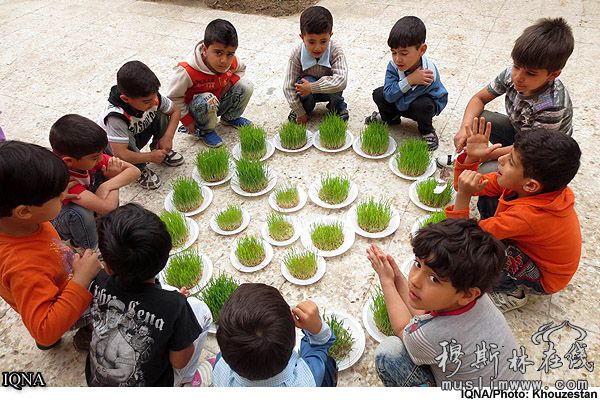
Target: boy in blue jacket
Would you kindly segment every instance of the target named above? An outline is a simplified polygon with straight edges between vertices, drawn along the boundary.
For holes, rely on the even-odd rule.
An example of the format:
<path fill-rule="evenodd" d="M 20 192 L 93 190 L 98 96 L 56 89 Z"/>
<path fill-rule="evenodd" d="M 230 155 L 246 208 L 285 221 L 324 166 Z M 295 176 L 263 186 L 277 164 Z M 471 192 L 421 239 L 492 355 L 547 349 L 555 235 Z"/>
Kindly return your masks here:
<path fill-rule="evenodd" d="M 376 121 L 381 121 L 391 125 L 400 124 L 402 116 L 417 121 L 419 132 L 422 138 L 426 140 L 431 151 L 438 148 L 439 142 L 435 129 L 432 124 L 433 116 L 439 115 L 446 105 L 448 100 L 448 93 L 441 81 L 437 68 L 433 62 L 424 56 L 427 49 L 425 42 L 426 36 L 426 27 L 420 19 L 414 16 L 406 16 L 397 21 L 390 32 L 388 42 L 392 55 L 392 59 L 387 66 L 384 86 L 374 90 L 373 99 L 379 110 L 364 120 L 366 124 Z"/>

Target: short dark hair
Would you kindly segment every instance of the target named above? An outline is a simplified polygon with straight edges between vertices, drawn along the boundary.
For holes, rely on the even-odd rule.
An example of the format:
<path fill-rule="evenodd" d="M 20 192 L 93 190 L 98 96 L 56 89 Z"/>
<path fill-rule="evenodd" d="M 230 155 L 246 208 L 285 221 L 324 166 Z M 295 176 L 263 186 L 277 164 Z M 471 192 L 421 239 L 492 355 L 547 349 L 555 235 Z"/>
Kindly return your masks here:
<path fill-rule="evenodd" d="M 14 140 L 0 142 L 0 218 L 11 216 L 13 209 L 20 205 L 33 206 L 40 206 L 51 199 L 58 197 L 66 189 L 69 179 L 68 168 L 58 156 L 47 149 L 38 145 Z"/>
<path fill-rule="evenodd" d="M 404 48 L 411 46 L 418 48 L 426 41 L 426 28 L 422 20 L 415 16 L 405 16 L 397 21 L 391 29 L 388 39 L 388 45 L 391 49 Z"/>
<path fill-rule="evenodd" d="M 300 26 L 301 34 L 316 34 L 331 33 L 333 26 L 333 18 L 331 12 L 323 6 L 310 6 L 301 13 L 300 20 Z"/>
<path fill-rule="evenodd" d="M 295 326 L 289 306 L 278 290 L 274 287 L 259 283 L 249 283 L 240 285 L 227 301 L 220 312 L 219 323 L 216 336 L 223 358 L 235 372 L 246 379 L 255 380 L 263 380 L 274 376 L 283 371 L 290 359 L 295 343 Z"/>
<path fill-rule="evenodd" d="M 577 142 L 571 137 L 560 132 L 543 129 L 535 129 L 518 133 L 515 138 L 514 149 L 518 154 L 523 167 L 523 177 L 537 180 L 542 186 L 542 193 L 559 190 L 567 186 L 577 173 L 580 165 L 581 150 Z"/>
<path fill-rule="evenodd" d="M 421 228 L 411 241 L 414 253 L 419 258 L 441 278 L 449 279 L 456 290 L 465 292 L 471 288 L 479 288 L 482 294 L 491 290 L 498 281 L 501 269 L 505 261 L 505 248 L 504 244 L 482 229 L 474 219 L 448 219 L 447 220 Z"/>
<path fill-rule="evenodd" d="M 119 207 L 98 220 L 98 247 L 104 259 L 116 276 L 125 284 L 134 284 L 143 282 L 155 276 L 165 267 L 172 245 L 171 238 L 164 223 L 157 215 L 135 203 L 130 203 Z"/>
<path fill-rule="evenodd" d="M 204 36 L 204 45 L 207 47 L 214 43 L 219 43 L 228 46 L 238 47 L 238 38 L 236 29 L 229 21 L 222 19 L 215 19 L 206 26 Z"/>
<path fill-rule="evenodd" d="M 108 143 L 106 132 L 95 122 L 85 117 L 75 114 L 67 114 L 56 121 L 50 129 L 49 140 L 53 151 L 60 156 L 68 156 L 78 159 L 91 154 L 104 151 Z"/>
<path fill-rule="evenodd" d="M 574 39 L 571 27 L 568 24 L 563 18 L 545 18 L 539 20 L 533 25 L 526 28 L 520 36 L 516 40 L 511 54 L 514 64 L 523 67 L 535 69 L 545 69 L 549 72 L 552 72 L 563 69 L 574 48 Z"/>
<path fill-rule="evenodd" d="M 149 96 L 158 93 L 159 89 L 161 85 L 159 80 L 152 70 L 146 65 L 139 61 L 128 61 L 117 71 L 117 85 L 120 93 L 132 98 L 139 98 Z"/>

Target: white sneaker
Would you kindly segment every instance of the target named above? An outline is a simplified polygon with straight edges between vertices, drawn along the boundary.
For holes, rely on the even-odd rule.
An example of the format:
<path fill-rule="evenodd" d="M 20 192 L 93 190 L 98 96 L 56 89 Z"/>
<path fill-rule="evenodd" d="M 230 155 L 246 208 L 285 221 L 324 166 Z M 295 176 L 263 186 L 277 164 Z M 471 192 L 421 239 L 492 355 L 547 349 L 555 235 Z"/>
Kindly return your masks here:
<path fill-rule="evenodd" d="M 436 165 L 440 168 L 444 168 L 453 169 L 454 167 L 454 163 L 456 159 L 458 156 L 458 154 L 454 153 L 453 154 L 441 155 L 436 158 Z"/>
<path fill-rule="evenodd" d="M 528 296 L 523 290 L 517 289 L 517 291 L 508 293 L 504 292 L 493 292 L 489 293 L 490 298 L 498 309 L 503 313 L 520 308 L 527 304 Z M 521 295 L 522 297 L 518 297 Z"/>
<path fill-rule="evenodd" d="M 150 190 L 154 190 L 160 187 L 161 184 L 159 176 L 153 171 L 147 167 L 141 171 L 141 175 L 138 179 L 138 183 L 145 189 Z"/>

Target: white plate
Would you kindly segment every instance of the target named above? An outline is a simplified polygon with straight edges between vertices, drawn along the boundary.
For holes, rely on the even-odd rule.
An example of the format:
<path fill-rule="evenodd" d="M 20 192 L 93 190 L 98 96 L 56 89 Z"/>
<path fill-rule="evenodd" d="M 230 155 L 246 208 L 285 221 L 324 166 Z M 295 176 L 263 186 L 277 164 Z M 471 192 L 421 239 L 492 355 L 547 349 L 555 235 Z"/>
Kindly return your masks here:
<path fill-rule="evenodd" d="M 207 284 L 211 277 L 213 272 L 213 266 L 212 262 L 205 253 L 200 253 L 201 258 L 203 266 L 202 274 L 198 283 L 193 287 L 188 289 L 191 295 L 196 293 L 200 291 Z M 169 266 L 171 261 L 171 257 L 170 257 L 165 268 L 161 271 L 160 276 L 162 282 L 166 283 L 166 271 Z"/>
<path fill-rule="evenodd" d="M 230 254 L 230 260 L 233 266 L 239 271 L 248 273 L 255 272 L 264 268 L 269 264 L 272 259 L 273 255 L 273 249 L 271 245 L 263 239 L 262 243 L 265 250 L 265 258 L 261 263 L 254 267 L 247 267 L 240 263 L 235 253 L 238 241 L 235 241 L 232 246 Z"/>
<path fill-rule="evenodd" d="M 452 193 L 449 203 L 439 208 L 431 207 L 424 204 L 419 200 L 416 190 L 416 186 L 422 181 L 415 181 L 410 185 L 409 190 L 409 197 L 412 202 L 418 207 L 427 211 L 433 212 L 445 210 L 444 209 L 448 204 L 453 204 L 455 200 L 455 193 L 453 188 Z"/>
<path fill-rule="evenodd" d="M 197 209 L 184 213 L 185 216 L 192 216 L 202 212 L 202 211 L 206 210 L 211 203 L 213 199 L 213 192 L 209 187 L 205 186 L 201 186 L 201 190 L 203 198 L 203 202 L 201 204 Z M 172 189 L 167 195 L 164 202 L 164 208 L 168 211 L 180 211 L 175 208 L 173 202 L 173 195 L 174 191 Z"/>
<path fill-rule="evenodd" d="M 259 160 L 262 161 L 266 160 L 269 158 L 274 154 L 275 150 L 275 148 L 271 142 L 272 141 L 266 140 L 266 151 L 265 155 Z M 239 160 L 241 157 L 241 147 L 240 143 L 239 143 L 234 146 L 232 153 L 232 157 L 236 160 Z"/>
<path fill-rule="evenodd" d="M 371 233 L 364 230 L 358 225 L 357 214 L 357 205 L 353 205 L 350 209 L 347 214 L 347 220 L 353 228 L 357 234 L 364 237 L 369 238 L 377 239 L 386 237 L 394 233 L 398 228 L 400 224 L 400 217 L 398 211 L 392 207 L 392 217 L 387 228 L 380 232 L 375 232 Z"/>
<path fill-rule="evenodd" d="M 396 149 L 397 145 L 395 140 L 389 135 L 389 144 L 387 150 L 383 154 L 379 155 L 370 155 L 364 152 L 361 147 L 362 145 L 362 137 L 360 134 L 353 143 L 352 147 L 355 152 L 359 155 L 365 158 L 370 159 L 381 159 L 386 158 L 393 154 Z"/>
<path fill-rule="evenodd" d="M 242 209 L 242 223 L 237 229 L 230 231 L 225 231 L 220 228 L 216 222 L 216 216 L 223 211 L 227 209 L 225 208 L 219 210 L 214 214 L 209 223 L 210 228 L 215 232 L 221 235 L 227 236 L 236 234 L 241 232 L 249 225 L 250 219 L 250 214 L 244 209 Z"/>
<path fill-rule="evenodd" d="M 313 141 L 314 133 L 307 129 L 306 131 L 307 137 L 307 143 L 302 147 L 298 149 L 293 150 L 284 148 L 281 144 L 281 140 L 279 132 L 276 134 L 273 140 L 273 144 L 275 148 L 283 152 L 290 153 L 297 153 L 302 152 L 308 149 L 313 145 Z"/>
<path fill-rule="evenodd" d="M 313 284 L 320 280 L 324 275 L 326 271 L 326 262 L 324 258 L 318 255 L 317 262 L 317 270 L 314 276 L 308 279 L 304 280 L 299 279 L 294 277 L 289 271 L 286 266 L 284 262 L 282 262 L 281 267 L 281 272 L 285 279 L 292 283 L 296 285 L 304 286 Z"/>
<path fill-rule="evenodd" d="M 368 300 L 365 304 L 362 311 L 362 318 L 363 324 L 369 334 L 373 339 L 379 343 L 381 343 L 387 336 L 377 328 L 374 320 L 373 313 L 371 307 L 373 303 L 373 300 L 370 296 Z"/>
<path fill-rule="evenodd" d="M 172 248 L 169 255 L 175 254 L 184 250 L 191 246 L 198 238 L 199 234 L 199 227 L 195 220 L 190 219 L 192 218 L 185 217 L 187 228 L 188 226 L 188 238 L 186 242 L 180 247 L 176 248 Z"/>
<path fill-rule="evenodd" d="M 344 326 L 351 334 L 355 340 L 355 341 L 349 355 L 344 359 L 337 361 L 338 371 L 342 371 L 349 368 L 357 362 L 361 357 L 364 351 L 366 343 L 365 335 L 361 325 L 356 319 L 345 313 L 336 311 L 337 312 L 327 312 L 326 315 L 335 315 L 340 319 Z"/>
<path fill-rule="evenodd" d="M 234 175 L 231 180 L 231 187 L 234 192 L 242 196 L 249 197 L 257 197 L 265 194 L 272 190 L 275 186 L 277 181 L 277 175 L 274 171 L 269 169 L 267 176 L 269 180 L 266 188 L 258 192 L 254 193 L 247 192 L 242 189 L 239 184 L 238 178 Z"/>
<path fill-rule="evenodd" d="M 308 194 L 312 202 L 321 207 L 328 209 L 340 209 L 345 207 L 349 205 L 357 198 L 358 194 L 358 187 L 354 182 L 350 181 L 350 185 L 348 195 L 346 199 L 342 203 L 333 205 L 325 202 L 319 198 L 319 192 L 322 186 L 321 183 L 321 178 L 316 179 L 318 180 L 313 181 L 309 188 Z"/>
<path fill-rule="evenodd" d="M 303 227 L 301 238 L 301 242 L 306 249 L 316 252 L 318 256 L 327 257 L 332 257 L 340 255 L 344 253 L 350 249 L 355 240 L 355 233 L 353 228 L 344 220 L 334 217 L 322 217 Z M 332 224 L 337 222 L 341 223 L 343 227 L 344 239 L 342 245 L 335 250 L 329 251 L 320 250 L 313 245 L 311 238 L 311 229 L 312 225 L 317 223 Z"/>
<path fill-rule="evenodd" d="M 269 205 L 276 211 L 284 213 L 291 213 L 297 211 L 301 209 L 305 206 L 307 202 L 308 196 L 305 190 L 301 186 L 296 186 L 298 192 L 299 202 L 297 206 L 290 208 L 283 208 L 278 206 L 276 202 L 275 195 L 275 191 L 271 193 L 268 199 Z"/>
<path fill-rule="evenodd" d="M 421 227 L 421 226 L 426 219 L 429 218 L 430 215 L 420 216 L 413 224 L 410 232 L 412 238 L 414 238 L 415 237 L 417 232 Z"/>
<path fill-rule="evenodd" d="M 347 149 L 352 146 L 354 139 L 353 135 L 347 131 L 346 134 L 344 145 L 338 149 L 328 149 L 324 147 L 320 144 L 320 135 L 318 129 L 313 138 L 313 143 L 316 148 L 324 152 L 330 153 L 334 153 L 341 152 Z"/>
<path fill-rule="evenodd" d="M 269 244 L 280 247 L 287 246 L 295 242 L 300 236 L 302 229 L 301 225 L 297 218 L 290 216 L 284 216 L 282 217 L 293 225 L 294 232 L 291 238 L 287 240 L 283 241 L 278 241 L 270 237 L 268 230 L 268 224 L 266 221 L 261 227 L 261 235 Z"/>
<path fill-rule="evenodd" d="M 206 186 L 217 186 L 222 184 L 225 183 L 230 180 L 233 175 L 234 169 L 234 165 L 231 161 L 229 164 L 229 169 L 227 174 L 225 178 L 219 181 L 214 182 L 210 182 L 203 180 L 198 171 L 196 167 L 195 166 L 192 172 L 192 178 L 196 180 L 199 184 Z"/>
<path fill-rule="evenodd" d="M 415 260 L 415 259 L 416 258 L 412 257 L 403 262 L 400 268 L 400 270 L 407 279 L 409 274 L 409 273 Z"/>
<path fill-rule="evenodd" d="M 219 326 L 214 323 L 211 323 L 210 328 L 209 326 L 208 332 L 212 334 L 216 334 L 218 327 Z"/>
<path fill-rule="evenodd" d="M 397 167 L 396 158 L 395 155 L 390 158 L 388 163 L 389 167 L 394 174 L 404 179 L 413 181 L 417 180 L 421 180 L 429 177 L 434 174 L 436 170 L 436 165 L 433 156 L 424 174 L 417 176 L 413 176 L 407 175 L 401 172 Z"/>

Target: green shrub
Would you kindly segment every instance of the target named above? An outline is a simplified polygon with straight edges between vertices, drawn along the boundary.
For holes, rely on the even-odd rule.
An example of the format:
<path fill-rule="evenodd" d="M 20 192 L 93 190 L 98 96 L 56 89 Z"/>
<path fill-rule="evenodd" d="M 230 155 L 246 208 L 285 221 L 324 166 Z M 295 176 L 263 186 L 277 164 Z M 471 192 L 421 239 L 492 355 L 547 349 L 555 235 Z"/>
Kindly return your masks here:
<path fill-rule="evenodd" d="M 299 197 L 299 193 L 297 187 L 289 185 L 281 188 L 275 191 L 275 198 L 276 204 L 280 207 L 285 209 L 289 209 L 298 206 L 300 200 Z"/>
<path fill-rule="evenodd" d="M 320 199 L 326 203 L 334 205 L 339 204 L 346 200 L 348 196 L 350 187 L 350 180 L 344 177 L 325 176 L 321 178 L 321 187 L 318 194 Z"/>
<path fill-rule="evenodd" d="M 358 204 L 357 209 L 357 216 L 358 226 L 366 232 L 374 233 L 383 231 L 388 227 L 392 218 L 392 211 L 390 201 L 376 201 L 372 198 Z"/>
<path fill-rule="evenodd" d="M 344 240 L 343 225 L 337 221 L 336 223 L 330 224 L 319 223 L 311 225 L 311 239 L 314 246 L 323 251 L 331 251 L 337 249 L 342 245 Z"/>
<path fill-rule="evenodd" d="M 389 336 L 393 336 L 394 332 L 391 324 L 385 301 L 383 291 L 379 288 L 377 288 L 376 293 L 371 297 L 373 302 L 370 307 L 373 314 L 373 318 L 376 326 L 384 335 Z"/>
<path fill-rule="evenodd" d="M 172 244 L 173 248 L 177 248 L 182 246 L 186 241 L 189 235 L 188 228 L 186 222 L 185 216 L 181 213 L 177 211 L 163 211 L 160 216 L 160 219 L 165 223 L 167 230 L 170 235 L 172 240 Z"/>
<path fill-rule="evenodd" d="M 254 267 L 260 264 L 265 258 L 265 251 L 262 239 L 255 236 L 247 236 L 239 239 L 236 248 L 235 253 L 241 264 L 247 267 Z"/>
<path fill-rule="evenodd" d="M 345 141 L 347 126 L 347 122 L 342 120 L 340 117 L 334 114 L 327 114 L 319 126 L 319 131 L 320 143 L 324 148 L 333 150 L 343 147 Z"/>
<path fill-rule="evenodd" d="M 229 207 L 222 211 L 217 215 L 215 219 L 217 224 L 219 228 L 225 231 L 232 231 L 240 227 L 243 221 L 243 214 L 242 210 L 239 206 L 235 205 L 230 205 Z"/>
<path fill-rule="evenodd" d="M 269 216 L 267 221 L 269 236 L 275 240 L 281 242 L 290 239 L 294 234 L 294 228 L 292 223 L 291 223 L 285 218 L 280 214 L 272 212 Z"/>
<path fill-rule="evenodd" d="M 194 179 L 187 177 L 178 177 L 172 182 L 173 194 L 173 204 L 178 211 L 187 212 L 197 209 L 202 204 L 203 200 L 202 189 Z"/>
<path fill-rule="evenodd" d="M 266 133 L 262 128 L 251 125 L 247 125 L 239 128 L 241 154 L 243 158 L 254 160 L 259 160 L 265 155 L 267 150 Z"/>
<path fill-rule="evenodd" d="M 201 291 L 200 296 L 210 310 L 212 315 L 214 324 L 218 325 L 219 321 L 220 312 L 224 304 L 238 287 L 240 285 L 230 276 L 225 274 L 221 274 L 216 277 L 212 277 L 204 289 Z"/>
<path fill-rule="evenodd" d="M 348 357 L 354 344 L 355 340 L 349 330 L 345 326 L 342 320 L 334 315 L 324 316 L 323 320 L 330 326 L 336 338 L 335 343 L 329 348 L 328 354 L 338 362 Z"/>
<path fill-rule="evenodd" d="M 199 174 L 202 179 L 207 182 L 217 182 L 225 179 L 229 171 L 230 154 L 225 147 L 220 147 L 218 148 L 212 148 L 198 152 L 196 156 L 196 167 Z"/>
<path fill-rule="evenodd" d="M 296 150 L 301 148 L 306 145 L 308 140 L 305 127 L 292 121 L 287 121 L 281 128 L 279 133 L 280 137 L 280 141 L 283 148 L 290 150 Z"/>
<path fill-rule="evenodd" d="M 387 125 L 382 122 L 377 121 L 369 124 L 367 126 L 361 134 L 361 147 L 362 151 L 369 155 L 375 156 L 384 154 L 387 150 L 389 145 L 389 137 Z"/>
<path fill-rule="evenodd" d="M 236 162 L 236 171 L 240 186 L 245 192 L 254 193 L 259 192 L 267 187 L 269 182 L 268 174 L 268 170 L 266 166 L 263 162 L 254 160 L 248 160 L 243 158 Z"/>
<path fill-rule="evenodd" d="M 189 289 L 197 285 L 202 275 L 203 265 L 201 256 L 196 249 L 189 249 L 173 255 L 165 272 L 165 277 L 166 283 L 177 288 L 185 287 Z"/>
<path fill-rule="evenodd" d="M 302 251 L 292 250 L 284 256 L 284 265 L 293 277 L 302 280 L 306 280 L 313 277 L 316 273 L 318 268 L 318 258 L 315 252 L 308 251 Z"/>
<path fill-rule="evenodd" d="M 446 206 L 451 200 L 452 196 L 452 181 L 448 181 L 445 188 L 443 192 L 439 194 L 435 194 L 434 190 L 437 186 L 437 182 L 435 178 L 429 178 L 425 180 L 418 183 L 416 187 L 417 194 L 420 201 L 424 204 L 428 206 L 437 208 Z"/>
<path fill-rule="evenodd" d="M 409 176 L 419 176 L 425 173 L 431 161 L 431 154 L 428 148 L 427 142 L 421 139 L 407 139 L 402 143 L 396 156 L 396 164 L 399 171 Z"/>

